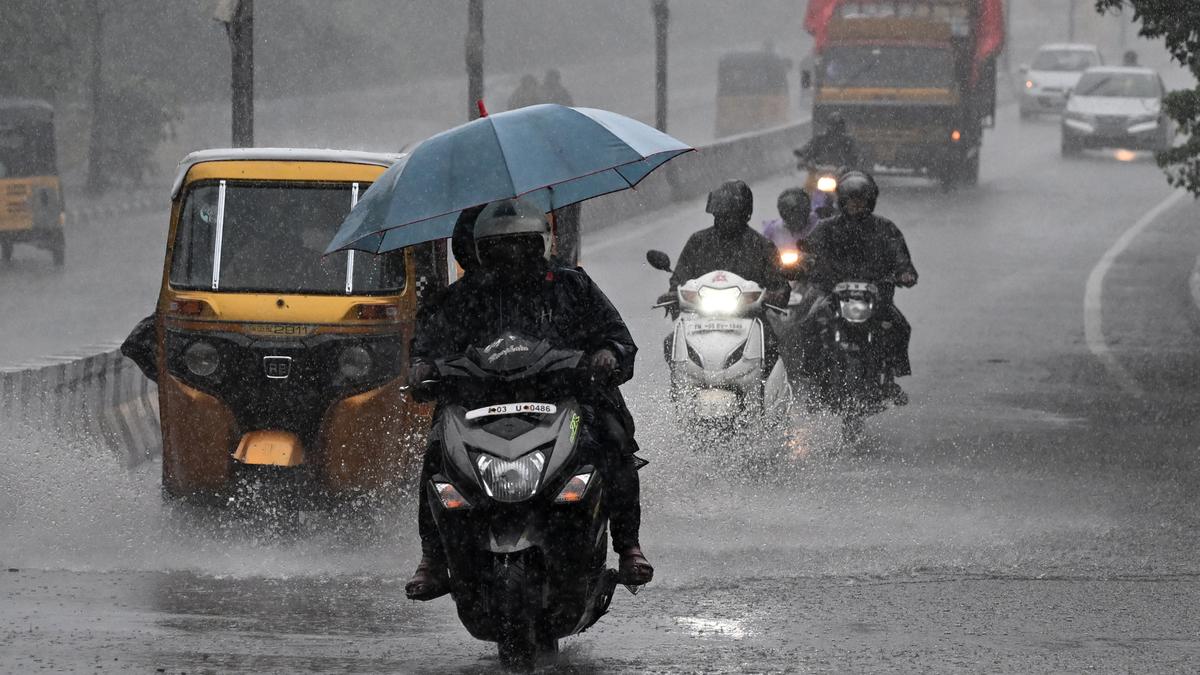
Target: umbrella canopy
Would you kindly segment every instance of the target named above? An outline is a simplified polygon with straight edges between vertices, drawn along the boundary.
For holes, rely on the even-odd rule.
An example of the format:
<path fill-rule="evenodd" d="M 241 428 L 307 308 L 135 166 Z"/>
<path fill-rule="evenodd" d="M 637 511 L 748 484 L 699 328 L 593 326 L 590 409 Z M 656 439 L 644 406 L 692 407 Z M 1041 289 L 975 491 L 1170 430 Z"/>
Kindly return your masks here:
<path fill-rule="evenodd" d="M 450 236 L 460 211 L 497 200 L 518 197 L 528 198 L 547 212 L 594 197 L 632 187 L 665 162 L 693 148 L 641 122 L 609 111 L 544 104 L 487 116 L 436 135 L 419 144 L 406 159 L 394 165 L 374 183 L 343 222 L 326 252 L 349 249 L 379 253 Z"/>

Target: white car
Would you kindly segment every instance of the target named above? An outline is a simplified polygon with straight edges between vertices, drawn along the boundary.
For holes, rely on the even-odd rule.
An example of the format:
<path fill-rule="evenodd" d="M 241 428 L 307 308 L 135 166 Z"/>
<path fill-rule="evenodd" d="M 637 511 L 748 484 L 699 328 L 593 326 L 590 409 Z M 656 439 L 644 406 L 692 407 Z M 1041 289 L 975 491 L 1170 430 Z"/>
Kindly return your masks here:
<path fill-rule="evenodd" d="M 1020 88 L 1019 103 L 1021 118 L 1025 119 L 1040 113 L 1058 113 L 1064 109 L 1068 95 L 1075 86 L 1083 72 L 1089 68 L 1102 65 L 1103 60 L 1096 46 L 1087 44 L 1046 44 L 1039 49 L 1031 65 L 1020 66 L 1023 78 Z"/>
<path fill-rule="evenodd" d="M 1163 111 L 1162 101 L 1166 91 L 1162 81 L 1155 70 L 1139 67 L 1100 67 L 1090 69 L 1083 74 L 1068 100 L 1062 121 L 1062 156 L 1078 155 L 1084 148 L 1106 147 L 1160 151 L 1171 147 L 1175 134 L 1174 124 Z"/>

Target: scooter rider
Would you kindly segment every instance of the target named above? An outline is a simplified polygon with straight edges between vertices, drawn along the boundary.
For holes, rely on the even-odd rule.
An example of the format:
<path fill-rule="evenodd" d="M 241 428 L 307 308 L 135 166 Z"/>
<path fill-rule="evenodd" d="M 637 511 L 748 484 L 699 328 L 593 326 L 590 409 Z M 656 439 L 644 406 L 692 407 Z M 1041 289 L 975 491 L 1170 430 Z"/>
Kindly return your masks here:
<path fill-rule="evenodd" d="M 560 346 L 583 350 L 597 387 L 580 397 L 593 411 L 592 435 L 603 447 L 605 476 L 610 496 L 610 522 L 613 547 L 620 557 L 619 578 L 622 584 L 638 585 L 650 582 L 654 571 L 639 547 L 640 504 L 633 422 L 617 387 L 632 377 L 636 346 L 617 310 L 588 276 L 577 269 L 552 268 L 547 261 L 551 228 L 540 208 L 524 200 L 516 199 L 497 201 L 485 207 L 475 223 L 474 240 L 479 267 L 446 289 L 417 325 L 412 344 L 409 381 L 419 393 L 422 383 L 435 378 L 434 360 L 464 351 L 469 346 L 506 330 L 550 339 Z M 435 444 L 427 449 L 422 477 L 418 523 L 422 542 L 422 559 L 406 589 L 409 598 L 427 600 L 445 594 L 449 589 L 444 556 L 424 486 L 439 468 L 441 459 Z"/>
<path fill-rule="evenodd" d="M 787 284 L 780 270 L 777 250 L 775 244 L 748 226 L 753 210 L 753 194 L 748 185 L 739 179 L 726 182 L 710 193 L 705 211 L 713 216 L 714 226 L 693 233 L 686 243 L 676 263 L 670 282 L 672 291 L 681 284 L 715 270 L 731 272 L 761 285 L 769 293 L 786 298 Z"/>
<path fill-rule="evenodd" d="M 899 377 L 911 375 L 908 348 L 912 327 L 894 304 L 895 286 L 912 287 L 918 282 L 918 276 L 902 233 L 892 221 L 873 214 L 880 191 L 869 173 L 855 171 L 842 176 L 837 189 L 839 215 L 821 221 L 806 243 L 810 259 L 810 278 L 827 293 L 837 284 L 853 277 L 875 283 L 879 287 L 881 305 L 877 315 L 885 328 L 887 360 L 891 376 Z M 899 402 L 903 400 L 903 391 L 890 378 L 884 394 Z"/>
<path fill-rule="evenodd" d="M 841 113 L 833 112 L 826 118 L 826 129 L 823 133 L 816 135 L 803 147 L 793 151 L 802 168 L 812 165 L 830 165 L 840 167 L 853 168 L 859 166 L 860 156 L 857 144 L 847 132 L 847 123 Z"/>

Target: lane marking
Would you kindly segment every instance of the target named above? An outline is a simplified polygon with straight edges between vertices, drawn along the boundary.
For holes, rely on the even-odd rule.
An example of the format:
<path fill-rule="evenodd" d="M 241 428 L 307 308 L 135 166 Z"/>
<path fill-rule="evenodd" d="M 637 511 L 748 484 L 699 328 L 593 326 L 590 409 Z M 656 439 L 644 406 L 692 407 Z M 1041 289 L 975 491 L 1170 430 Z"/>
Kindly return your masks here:
<path fill-rule="evenodd" d="M 1144 390 L 1131 374 L 1121 365 L 1109 347 L 1104 335 L 1102 321 L 1103 285 L 1104 279 L 1116 260 L 1140 234 L 1164 213 L 1190 193 L 1179 189 L 1144 215 L 1112 245 L 1092 270 L 1087 281 L 1084 303 L 1084 318 L 1085 338 L 1088 348 L 1102 363 L 1124 392 L 1135 397 L 1144 396 Z"/>

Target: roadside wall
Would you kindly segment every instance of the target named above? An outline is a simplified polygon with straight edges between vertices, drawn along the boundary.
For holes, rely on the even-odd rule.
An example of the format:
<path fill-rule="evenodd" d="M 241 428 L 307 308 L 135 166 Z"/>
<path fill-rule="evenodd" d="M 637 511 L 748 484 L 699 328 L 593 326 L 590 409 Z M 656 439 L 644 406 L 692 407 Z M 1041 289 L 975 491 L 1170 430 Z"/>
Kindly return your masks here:
<path fill-rule="evenodd" d="M 66 441 L 104 447 L 126 466 L 133 467 L 157 456 L 162 451 L 156 386 L 142 375 L 139 369 L 112 345 L 98 353 L 80 358 L 63 357 L 0 372 L 0 423 L 10 430 L 24 426 L 53 430 Z M 740 178 L 749 182 L 787 170 L 793 163 L 792 150 L 805 142 L 811 131 L 807 121 L 769 130 L 741 135 L 715 142 L 675 160 L 643 181 L 636 189 L 602 197 L 586 205 L 583 221 L 587 230 L 602 229 L 675 203 L 702 195 L 726 179 Z"/>

